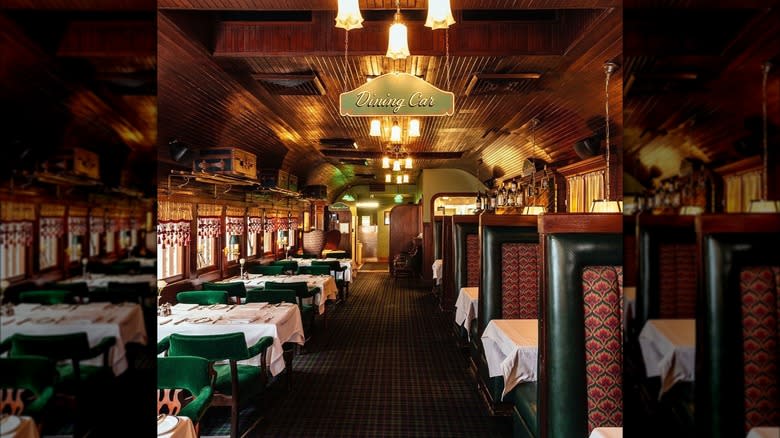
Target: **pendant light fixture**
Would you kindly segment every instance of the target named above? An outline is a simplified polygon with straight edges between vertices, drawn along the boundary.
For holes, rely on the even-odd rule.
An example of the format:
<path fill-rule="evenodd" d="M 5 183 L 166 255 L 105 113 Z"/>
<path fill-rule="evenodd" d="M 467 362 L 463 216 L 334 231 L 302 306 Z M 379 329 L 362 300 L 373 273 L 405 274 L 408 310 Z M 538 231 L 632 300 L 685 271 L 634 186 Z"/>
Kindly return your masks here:
<path fill-rule="evenodd" d="M 541 190 L 536 188 L 535 176 L 536 172 L 536 163 L 534 163 L 534 170 L 532 174 L 531 187 L 533 198 L 533 202 L 524 207 L 522 214 L 529 215 L 538 215 L 546 212 L 546 208 L 540 205 L 536 205 L 538 196 Z M 531 126 L 532 152 L 535 156 L 537 150 L 535 140 L 535 132 L 536 128 L 540 122 L 536 117 L 530 120 Z"/>
<path fill-rule="evenodd" d="M 405 166 L 404 164 L 405 169 L 412 169 L 413 167 L 413 165 L 412 158 L 408 156 L 405 159 Z"/>
<path fill-rule="evenodd" d="M 336 27 L 345 29 L 347 31 L 358 28 L 363 28 L 362 23 L 364 20 L 361 14 L 358 0 L 338 0 L 338 11 L 335 19 Z"/>
<path fill-rule="evenodd" d="M 396 159 L 393 163 L 393 171 L 401 171 L 401 164 L 400 160 Z"/>
<path fill-rule="evenodd" d="M 397 11 L 394 17 L 394 22 L 389 31 L 388 49 L 386 55 L 386 57 L 393 59 L 404 59 L 411 55 L 408 47 L 407 28 L 401 21 L 400 10 L 400 4 L 399 0 L 396 0 Z"/>
<path fill-rule="evenodd" d="M 609 97 L 609 80 L 612 73 L 617 70 L 618 66 L 612 62 L 605 62 L 604 69 L 606 75 L 605 84 L 605 102 L 606 124 L 606 142 L 605 146 L 606 152 L 606 161 L 604 185 L 605 185 L 605 194 L 604 199 L 593 201 L 591 208 L 591 213 L 618 213 L 622 211 L 622 206 L 620 201 L 613 201 L 610 197 L 610 140 Z"/>
<path fill-rule="evenodd" d="M 401 129 L 396 120 L 391 128 L 391 135 L 390 142 L 394 144 L 398 144 L 401 143 Z"/>
<path fill-rule="evenodd" d="M 370 123 L 370 131 L 369 135 L 375 137 L 381 136 L 381 123 L 379 119 L 372 119 Z"/>
<path fill-rule="evenodd" d="M 420 120 L 418 119 L 411 119 L 409 122 L 408 136 L 411 137 L 419 137 L 420 135 Z"/>
<path fill-rule="evenodd" d="M 409 180 L 409 175 L 407 174 L 403 174 L 403 183 L 409 183 L 410 179 Z"/>
<path fill-rule="evenodd" d="M 449 0 L 428 0 L 428 12 L 425 26 L 429 27 L 433 30 L 440 29 L 446 29 L 451 25 L 456 23 L 452 15 L 452 14 Z"/>
<path fill-rule="evenodd" d="M 762 66 L 763 77 L 762 86 L 762 108 L 763 124 L 762 128 L 763 132 L 763 160 L 762 175 L 761 198 L 757 200 L 751 200 L 749 212 L 754 213 L 776 213 L 780 212 L 779 201 L 768 200 L 768 139 L 767 126 L 768 122 L 767 117 L 767 81 L 769 72 L 773 64 L 767 61 Z"/>
<path fill-rule="evenodd" d="M 382 168 L 386 169 L 390 168 L 390 160 L 388 156 L 386 154 L 382 159 Z"/>
<path fill-rule="evenodd" d="M 387 173 L 385 177 L 385 182 L 387 183 L 391 183 L 392 181 L 392 177 L 390 173 Z"/>

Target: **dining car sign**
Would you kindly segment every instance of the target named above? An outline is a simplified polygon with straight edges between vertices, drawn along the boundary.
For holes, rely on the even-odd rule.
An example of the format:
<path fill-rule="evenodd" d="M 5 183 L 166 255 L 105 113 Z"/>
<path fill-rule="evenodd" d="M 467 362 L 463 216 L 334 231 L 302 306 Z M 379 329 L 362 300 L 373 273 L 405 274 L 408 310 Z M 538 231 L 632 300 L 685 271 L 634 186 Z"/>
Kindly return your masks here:
<path fill-rule="evenodd" d="M 345 116 L 363 117 L 374 116 L 451 116 L 454 112 L 454 93 L 443 91 L 422 79 L 416 76 L 405 73 L 387 73 L 372 80 L 353 90 L 340 94 L 340 115 Z"/>

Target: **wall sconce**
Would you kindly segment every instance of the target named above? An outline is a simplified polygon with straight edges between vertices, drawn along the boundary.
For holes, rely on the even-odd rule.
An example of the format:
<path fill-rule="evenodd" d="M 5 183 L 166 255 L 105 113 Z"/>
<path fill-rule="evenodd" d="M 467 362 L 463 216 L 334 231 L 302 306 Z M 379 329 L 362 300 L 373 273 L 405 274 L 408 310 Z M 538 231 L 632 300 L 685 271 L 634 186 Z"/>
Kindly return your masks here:
<path fill-rule="evenodd" d="M 446 29 L 451 25 L 456 23 L 452 15 L 452 14 L 449 0 L 428 0 L 428 13 L 425 25 L 433 30 L 440 29 Z"/>

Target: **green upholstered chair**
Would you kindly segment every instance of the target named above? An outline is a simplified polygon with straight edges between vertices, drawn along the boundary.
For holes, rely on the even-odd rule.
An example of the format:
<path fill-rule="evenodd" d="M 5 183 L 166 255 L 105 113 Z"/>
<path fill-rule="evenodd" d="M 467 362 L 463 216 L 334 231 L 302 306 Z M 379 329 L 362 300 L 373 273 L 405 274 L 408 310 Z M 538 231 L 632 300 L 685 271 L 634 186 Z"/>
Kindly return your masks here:
<path fill-rule="evenodd" d="M 345 274 L 344 274 L 348 267 L 341 266 L 340 262 L 336 260 L 324 261 L 316 261 L 312 261 L 312 266 L 328 266 L 331 274 L 335 279 L 339 292 L 340 298 L 345 302 L 347 297 L 349 284 L 345 279 Z"/>
<path fill-rule="evenodd" d="M 177 293 L 176 297 L 177 303 L 190 304 L 208 305 L 219 304 L 228 304 L 228 292 L 223 291 L 203 290 L 201 291 L 185 291 Z"/>
<path fill-rule="evenodd" d="M 272 263 L 273 266 L 283 266 L 282 273 L 288 273 L 292 274 L 296 272 L 298 268 L 297 262 L 292 260 L 277 260 Z"/>
<path fill-rule="evenodd" d="M 284 266 L 278 265 L 249 265 L 247 268 L 247 272 L 250 274 L 273 275 L 281 275 L 284 269 Z"/>
<path fill-rule="evenodd" d="M 0 389 L 7 391 L 6 397 L 0 400 L 0 412 L 20 415 L 31 416 L 40 424 L 55 393 L 54 388 L 58 374 L 55 363 L 47 358 L 39 356 L 18 356 L 6 358 L 0 358 Z"/>
<path fill-rule="evenodd" d="M 317 255 L 315 254 L 307 254 L 305 253 L 300 255 L 297 257 L 304 259 L 313 259 L 317 258 Z"/>
<path fill-rule="evenodd" d="M 30 303 L 48 305 L 71 303 L 73 295 L 71 291 L 65 290 L 36 290 L 32 291 L 25 291 L 20 293 L 19 296 L 20 302 L 25 303 Z"/>
<path fill-rule="evenodd" d="M 167 356 L 193 356 L 205 358 L 212 363 L 215 372 L 213 406 L 231 406 L 231 438 L 239 438 L 238 415 L 240 407 L 252 401 L 263 392 L 266 381 L 265 367 L 267 350 L 273 343 L 273 337 L 263 336 L 253 346 L 247 347 L 244 333 L 238 332 L 216 335 L 186 335 L 174 333 L 159 342 L 158 351 L 167 351 Z M 240 365 L 236 362 L 249 359 L 260 355 L 262 366 Z M 228 364 L 215 364 L 221 361 L 228 361 Z"/>
<path fill-rule="evenodd" d="M 330 275 L 331 271 L 329 266 L 314 265 L 310 266 L 303 266 L 299 267 L 299 274 L 320 275 Z"/>
<path fill-rule="evenodd" d="M 226 291 L 228 294 L 228 299 L 233 300 L 237 303 L 241 304 L 241 299 L 246 298 L 247 292 L 245 284 L 239 281 L 240 282 L 220 283 L 213 283 L 209 282 L 203 283 L 203 290 L 216 291 Z"/>
<path fill-rule="evenodd" d="M 285 302 L 294 304 L 298 304 L 298 300 L 294 290 L 290 289 L 264 289 L 260 290 L 251 290 L 247 292 L 247 303 L 254 302 L 262 302 L 271 304 L 275 304 Z"/>
<path fill-rule="evenodd" d="M 317 311 L 317 305 L 313 303 L 313 297 L 321 291 L 319 287 L 309 288 L 307 282 L 291 282 L 287 283 L 273 282 L 266 282 L 263 290 L 294 290 L 297 298 L 302 320 L 308 322 L 308 330 L 305 326 L 304 329 L 307 334 L 306 338 L 309 338 L 314 329 Z M 304 304 L 302 300 L 308 298 L 312 298 L 312 304 Z"/>
<path fill-rule="evenodd" d="M 168 356 L 157 358 L 158 414 L 178 415 L 188 417 L 197 426 L 206 411 L 211 404 L 213 397 L 213 389 L 211 385 L 211 364 L 206 358 L 191 356 Z"/>
<path fill-rule="evenodd" d="M 120 261 L 111 264 L 107 266 L 106 270 L 108 275 L 126 275 L 130 274 L 139 273 L 141 269 L 140 262 L 138 261 Z"/>
<path fill-rule="evenodd" d="M 44 289 L 49 290 L 59 290 L 68 291 L 72 292 L 71 299 L 81 302 L 85 302 L 87 298 L 92 302 L 92 294 L 89 289 L 88 284 L 84 281 L 78 281 L 80 282 L 58 283 L 49 283 L 44 286 Z"/>

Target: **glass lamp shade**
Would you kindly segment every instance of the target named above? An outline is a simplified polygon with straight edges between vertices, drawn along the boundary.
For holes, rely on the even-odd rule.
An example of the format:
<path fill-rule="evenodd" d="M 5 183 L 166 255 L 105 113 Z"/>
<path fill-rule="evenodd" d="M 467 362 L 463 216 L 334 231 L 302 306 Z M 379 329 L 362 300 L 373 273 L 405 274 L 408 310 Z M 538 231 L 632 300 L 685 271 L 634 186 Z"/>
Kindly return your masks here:
<path fill-rule="evenodd" d="M 233 245 L 238 245 L 240 242 L 240 237 L 237 235 L 231 235 L 229 241 L 230 244 Z"/>
<path fill-rule="evenodd" d="M 603 199 L 601 200 L 594 200 L 592 204 L 590 212 L 593 213 L 622 213 L 622 201 L 610 201 Z"/>
<path fill-rule="evenodd" d="M 408 47 L 407 32 L 407 28 L 403 23 L 395 22 L 390 28 L 389 34 L 388 49 L 386 55 L 386 57 L 393 59 L 406 59 L 410 54 Z"/>
<path fill-rule="evenodd" d="M 428 13 L 425 26 L 434 30 L 439 29 L 445 29 L 456 22 L 455 21 L 452 14 L 449 0 L 429 0 L 428 5 Z"/>
<path fill-rule="evenodd" d="M 375 136 L 373 137 L 381 136 L 381 124 L 379 119 L 372 119 L 370 123 L 370 136 Z"/>
<path fill-rule="evenodd" d="M 396 196 L 395 194 L 394 201 L 395 203 L 399 204 L 403 202 L 403 196 L 401 194 L 397 194 Z"/>
<path fill-rule="evenodd" d="M 385 182 L 387 183 L 391 183 L 392 182 L 392 178 L 391 174 L 386 174 L 385 178 Z"/>
<path fill-rule="evenodd" d="M 398 174 L 400 175 L 396 175 L 396 182 L 397 184 L 401 184 L 403 183 L 403 179 L 402 175 Z"/>
<path fill-rule="evenodd" d="M 540 206 L 526 206 L 528 207 L 524 207 L 522 214 L 525 215 L 538 215 L 543 213 L 547 210 L 544 207 Z"/>
<path fill-rule="evenodd" d="M 400 171 L 401 169 L 401 164 L 400 160 L 394 160 L 393 165 L 393 171 Z"/>
<path fill-rule="evenodd" d="M 419 119 L 411 119 L 409 123 L 409 127 L 408 134 L 409 137 L 419 137 L 420 135 L 420 123 Z"/>
<path fill-rule="evenodd" d="M 401 143 L 401 130 L 400 126 L 396 123 L 391 128 L 391 137 L 390 139 L 391 143 Z"/>
<path fill-rule="evenodd" d="M 408 169 L 412 169 L 413 165 L 412 160 L 410 157 L 406 157 L 405 160 L 405 168 Z"/>
<path fill-rule="evenodd" d="M 390 161 L 389 157 L 385 156 L 382 159 L 382 168 L 386 169 L 389 168 L 390 168 Z"/>
<path fill-rule="evenodd" d="M 335 27 L 342 28 L 348 31 L 352 29 L 362 28 L 363 19 L 359 8 L 359 4 L 358 0 L 338 0 L 338 9 L 337 16 L 335 19 Z"/>
<path fill-rule="evenodd" d="M 404 174 L 403 177 L 403 183 L 409 183 L 409 176 L 408 174 Z"/>
<path fill-rule="evenodd" d="M 780 201 L 762 200 L 752 200 L 749 209 L 749 213 L 780 213 Z"/>

